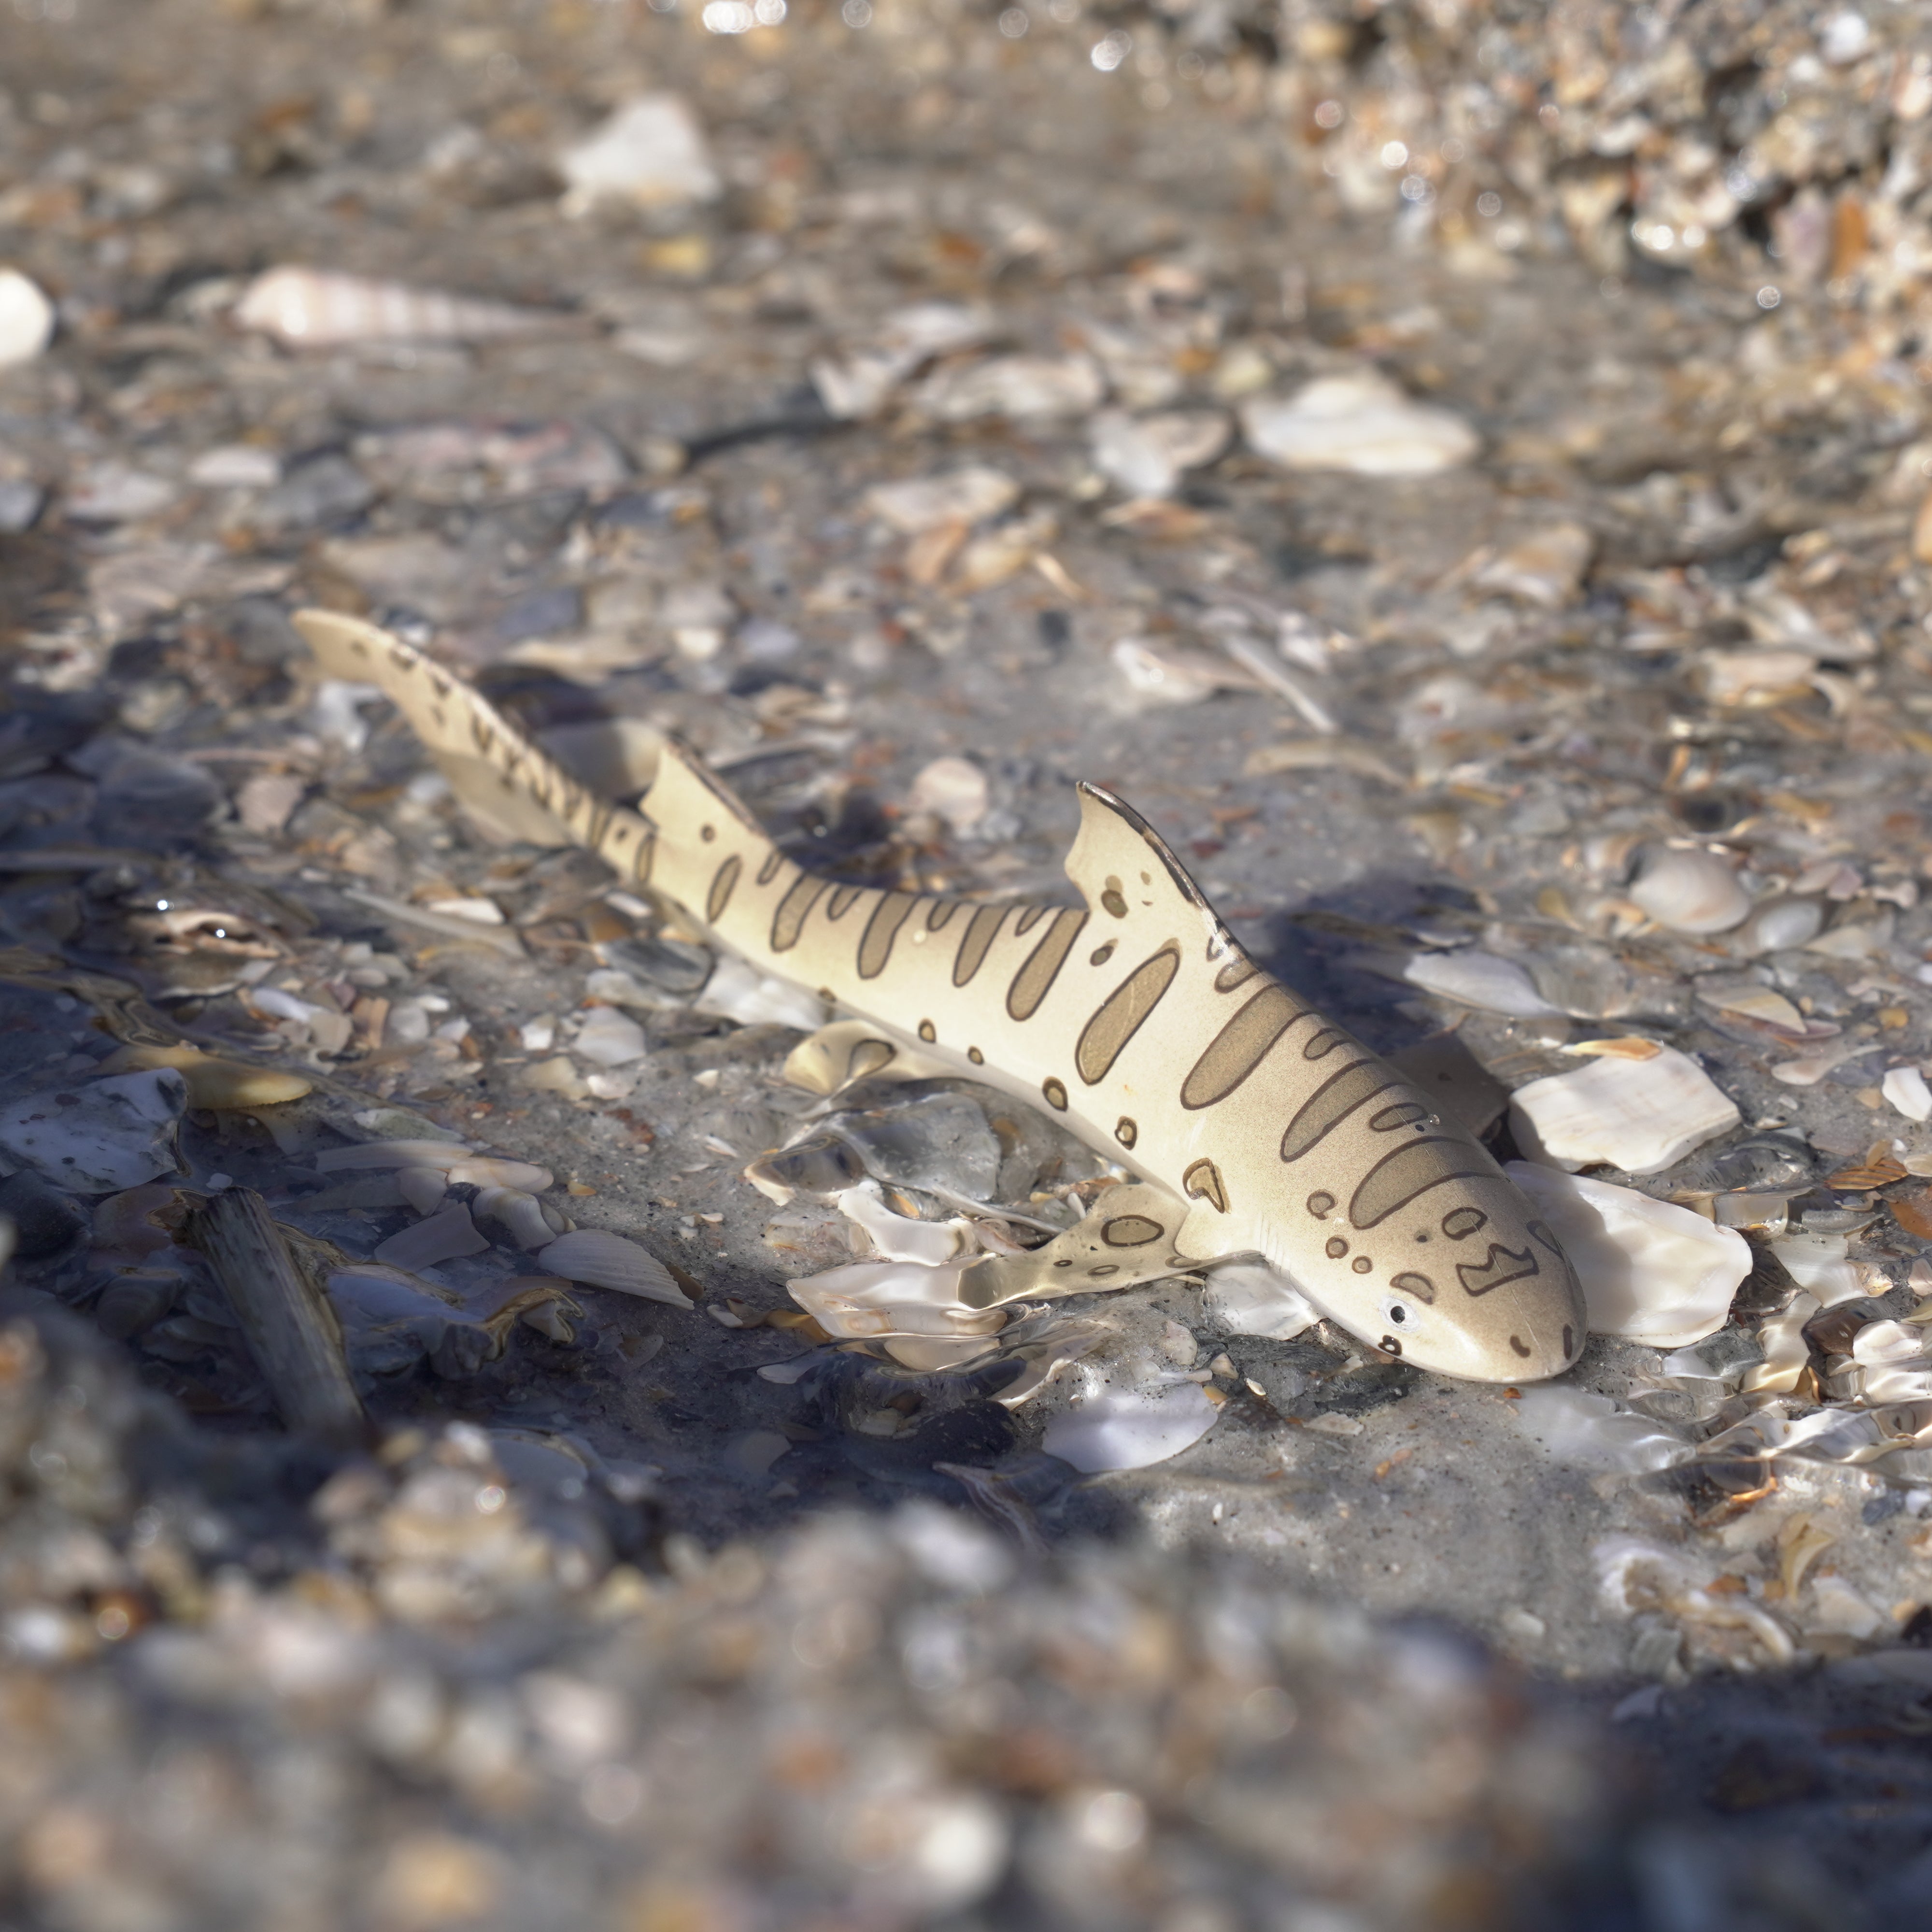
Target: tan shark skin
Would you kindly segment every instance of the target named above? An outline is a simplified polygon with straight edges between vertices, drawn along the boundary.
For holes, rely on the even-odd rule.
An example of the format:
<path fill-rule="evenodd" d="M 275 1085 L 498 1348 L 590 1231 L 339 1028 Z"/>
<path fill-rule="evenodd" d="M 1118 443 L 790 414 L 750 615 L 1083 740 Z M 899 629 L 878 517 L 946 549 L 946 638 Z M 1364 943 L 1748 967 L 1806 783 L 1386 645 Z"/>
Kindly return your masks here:
<path fill-rule="evenodd" d="M 1096 1216 L 1052 1247 L 1070 1257 L 1029 1269 L 999 1262 L 962 1294 L 978 1306 L 1008 1300 L 1054 1264 L 1068 1292 L 1258 1252 L 1291 1276 L 1324 1312 L 1362 1340 L 1418 1366 L 1467 1380 L 1521 1383 L 1558 1374 L 1575 1362 L 1586 1336 L 1585 1305 L 1574 1272 L 1555 1240 L 1485 1150 L 1388 1066 L 1250 961 L 1162 841 L 1128 807 L 1095 786 L 1081 786 L 1082 824 L 1066 865 L 1085 906 L 972 902 L 842 884 L 807 872 L 782 855 L 740 802 L 687 751 L 669 748 L 638 814 L 595 797 L 526 742 L 461 680 L 392 636 L 352 619 L 310 610 L 294 620 L 329 674 L 381 686 L 440 760 L 466 803 L 520 836 L 586 844 L 623 876 L 666 895 L 752 964 L 802 984 L 879 1030 L 872 1064 L 892 1045 L 1048 1108 L 1085 1141 L 1186 1205 L 1162 1214 L 1156 1188 L 1133 1190 L 1135 1214 Z M 1123 1266 L 1080 1264 L 1117 1244 Z"/>

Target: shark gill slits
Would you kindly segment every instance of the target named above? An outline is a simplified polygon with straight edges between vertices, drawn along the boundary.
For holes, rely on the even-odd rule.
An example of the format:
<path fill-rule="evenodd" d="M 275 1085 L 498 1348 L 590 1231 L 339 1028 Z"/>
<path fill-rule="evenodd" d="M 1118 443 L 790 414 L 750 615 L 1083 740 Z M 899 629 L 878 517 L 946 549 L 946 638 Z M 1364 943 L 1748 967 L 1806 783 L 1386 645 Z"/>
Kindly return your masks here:
<path fill-rule="evenodd" d="M 1081 1078 L 1089 1085 L 1097 1084 L 1108 1072 L 1118 1057 L 1172 984 L 1181 964 L 1178 946 L 1169 944 L 1135 970 L 1096 1010 L 1083 1030 L 1076 1047 L 1076 1066 Z"/>
<path fill-rule="evenodd" d="M 985 1057 L 982 1051 L 976 1046 L 969 1046 L 968 1049 L 968 1057 L 970 1063 L 976 1066 L 984 1064 Z"/>
<path fill-rule="evenodd" d="M 1374 1264 L 1372 1260 L 1366 1256 L 1358 1256 L 1351 1264 L 1352 1271 L 1358 1274 L 1366 1274 L 1372 1271 Z"/>
<path fill-rule="evenodd" d="M 1483 1262 L 1459 1263 L 1456 1272 L 1462 1287 L 1472 1298 L 1478 1298 L 1507 1284 L 1534 1276 L 1540 1272 L 1533 1251 L 1527 1248 L 1520 1252 L 1492 1242 Z"/>
<path fill-rule="evenodd" d="M 1190 1165 L 1183 1174 L 1183 1190 L 1187 1198 L 1207 1199 L 1219 1214 L 1228 1212 L 1229 1198 L 1226 1182 L 1214 1160 L 1203 1156 Z"/>
<path fill-rule="evenodd" d="M 1164 1231 L 1159 1222 L 1144 1215 L 1128 1214 L 1115 1217 L 1102 1225 L 1102 1239 L 1107 1246 L 1113 1247 L 1142 1246 L 1160 1239 Z"/>
<path fill-rule="evenodd" d="M 933 1022 L 929 1019 L 922 1019 L 920 1023 L 917 1030 L 920 1039 L 926 1044 L 936 1043 L 936 1029 Z"/>
<path fill-rule="evenodd" d="M 791 950 L 798 942 L 807 917 L 820 897 L 828 890 L 830 882 L 802 872 L 782 898 L 776 912 L 770 940 L 770 950 L 778 954 Z"/>
<path fill-rule="evenodd" d="M 1006 1007 L 1011 1018 L 1022 1022 L 1030 1019 L 1042 1004 L 1090 916 L 1084 910 L 1063 909 L 1055 912 L 1050 926 L 1010 985 Z"/>
<path fill-rule="evenodd" d="M 835 888 L 826 903 L 826 916 L 829 921 L 838 921 L 866 892 L 868 888 L 842 885 Z"/>
<path fill-rule="evenodd" d="M 1286 1033 L 1309 1011 L 1286 987 L 1272 982 L 1252 998 L 1226 1024 L 1199 1058 L 1183 1083 L 1180 1100 L 1184 1107 L 1194 1112 L 1218 1103 L 1241 1084 Z"/>
<path fill-rule="evenodd" d="M 1360 1181 L 1351 1199 L 1348 1212 L 1353 1225 L 1362 1230 L 1374 1226 L 1431 1190 L 1462 1179 L 1493 1178 L 1496 1168 L 1479 1147 L 1458 1138 L 1429 1136 L 1408 1142 L 1380 1160 Z"/>
<path fill-rule="evenodd" d="M 1101 907 L 1112 916 L 1118 919 L 1126 916 L 1128 908 L 1118 878 L 1109 876 L 1106 880 L 1101 896 Z"/>
<path fill-rule="evenodd" d="M 727 908 L 742 868 L 740 857 L 734 854 L 724 860 L 714 876 L 706 897 L 706 914 L 707 922 L 715 925 Z"/>
<path fill-rule="evenodd" d="M 1471 1206 L 1465 1205 L 1454 1208 L 1444 1216 L 1440 1224 L 1442 1232 L 1451 1240 L 1460 1241 L 1475 1233 L 1488 1223 L 1488 1216 L 1484 1211 Z"/>
<path fill-rule="evenodd" d="M 1132 1149 L 1138 1140 L 1138 1125 L 1130 1117 L 1122 1116 L 1117 1123 L 1114 1131 L 1116 1140 L 1126 1148 Z"/>
<path fill-rule="evenodd" d="M 1105 964 L 1112 956 L 1116 949 L 1117 941 L 1109 939 L 1094 951 L 1089 957 L 1089 966 L 1097 967 Z"/>
<path fill-rule="evenodd" d="M 955 987 L 963 987 L 970 982 L 982 964 L 1002 921 L 1011 909 L 1009 906 L 986 905 L 976 909 L 964 932 L 953 965 L 952 977 Z"/>
<path fill-rule="evenodd" d="M 768 853 L 756 875 L 755 882 L 760 886 L 768 885 L 776 878 L 785 862 L 783 854 L 775 849 Z"/>
<path fill-rule="evenodd" d="M 1043 1083 L 1042 1090 L 1043 1096 L 1049 1106 L 1057 1111 L 1066 1112 L 1069 1103 L 1067 1090 L 1064 1083 L 1058 1078 L 1049 1076 Z"/>
<path fill-rule="evenodd" d="M 885 893 L 874 910 L 861 940 L 857 954 L 857 970 L 861 980 L 875 979 L 886 966 L 898 932 L 916 902 L 914 896 L 898 891 Z"/>
<path fill-rule="evenodd" d="M 1307 1197 L 1306 1206 L 1311 1216 L 1318 1220 L 1325 1219 L 1333 1210 L 1336 1204 L 1336 1197 L 1324 1190 L 1316 1190 Z"/>
<path fill-rule="evenodd" d="M 1393 1290 L 1427 1304 L 1432 1304 L 1436 1298 L 1436 1287 L 1429 1276 L 1412 1271 L 1406 1271 L 1391 1276 L 1390 1286 Z"/>
<path fill-rule="evenodd" d="M 1324 1252 L 1330 1259 L 1340 1259 L 1346 1256 L 1349 1251 L 1349 1243 L 1344 1238 L 1336 1236 L 1329 1238 L 1324 1246 Z"/>
<path fill-rule="evenodd" d="M 1300 1106 L 1282 1135 L 1280 1158 L 1291 1163 L 1304 1157 L 1345 1120 L 1376 1097 L 1400 1088 L 1400 1082 L 1392 1070 L 1376 1060 L 1364 1058 L 1353 1062 L 1330 1077 Z"/>

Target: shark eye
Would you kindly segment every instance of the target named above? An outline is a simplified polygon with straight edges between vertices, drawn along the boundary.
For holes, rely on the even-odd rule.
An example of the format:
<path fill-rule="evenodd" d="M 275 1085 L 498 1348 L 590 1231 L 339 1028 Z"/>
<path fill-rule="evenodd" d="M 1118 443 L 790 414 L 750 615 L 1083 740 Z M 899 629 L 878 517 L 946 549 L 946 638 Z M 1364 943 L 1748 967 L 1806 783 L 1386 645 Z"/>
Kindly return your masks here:
<path fill-rule="evenodd" d="M 1420 1324 L 1421 1318 L 1418 1310 L 1409 1302 L 1392 1297 L 1383 1304 L 1384 1320 L 1392 1330 L 1397 1333 L 1408 1332 Z"/>

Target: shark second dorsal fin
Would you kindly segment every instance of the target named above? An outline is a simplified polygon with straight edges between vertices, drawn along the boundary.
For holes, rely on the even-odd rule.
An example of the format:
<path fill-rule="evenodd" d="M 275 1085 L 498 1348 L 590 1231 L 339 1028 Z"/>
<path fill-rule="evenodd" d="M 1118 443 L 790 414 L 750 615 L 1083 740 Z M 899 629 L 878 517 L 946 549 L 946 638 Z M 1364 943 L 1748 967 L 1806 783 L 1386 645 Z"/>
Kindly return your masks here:
<path fill-rule="evenodd" d="M 1233 955 L 1235 943 L 1203 892 L 1159 834 L 1129 806 L 1101 787 L 1082 781 L 1078 787 L 1082 811 L 1082 825 L 1065 861 L 1065 871 L 1102 927 L 1111 929 L 1117 921 L 1132 926 L 1160 927 L 1166 937 L 1202 934 L 1210 960 Z"/>

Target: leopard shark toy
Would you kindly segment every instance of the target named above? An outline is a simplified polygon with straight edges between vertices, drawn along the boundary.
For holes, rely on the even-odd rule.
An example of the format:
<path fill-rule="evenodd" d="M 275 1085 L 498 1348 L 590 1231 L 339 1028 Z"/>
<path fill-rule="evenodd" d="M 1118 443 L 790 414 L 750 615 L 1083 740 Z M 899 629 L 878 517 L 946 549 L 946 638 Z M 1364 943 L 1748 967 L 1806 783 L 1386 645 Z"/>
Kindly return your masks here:
<path fill-rule="evenodd" d="M 1558 1243 L 1484 1148 L 1394 1070 L 1252 962 L 1157 833 L 1125 803 L 1097 785 L 1081 784 L 1082 824 L 1065 867 L 1083 902 L 987 902 L 838 883 L 789 860 L 731 791 L 687 748 L 670 743 L 636 812 L 596 795 L 566 773 L 451 670 L 380 628 L 328 612 L 304 611 L 295 622 L 328 675 L 376 686 L 394 703 L 472 811 L 510 836 L 589 848 L 626 880 L 664 896 L 754 968 L 807 988 L 847 1018 L 808 1042 L 828 1090 L 859 1075 L 965 1076 L 1039 1106 L 1139 1180 L 1106 1189 L 1088 1220 L 1028 1256 L 990 1258 L 962 1272 L 960 1302 L 985 1310 L 1022 1297 L 1115 1288 L 1258 1255 L 1288 1276 L 1325 1316 L 1384 1354 L 1454 1378 L 1516 1383 L 1556 1376 L 1575 1363 L 1587 1333 L 1582 1293 Z"/>

